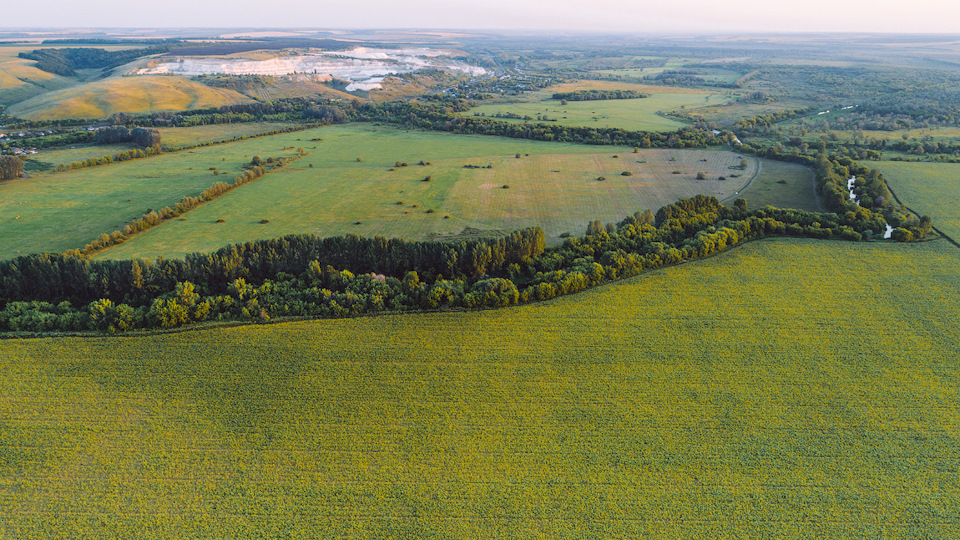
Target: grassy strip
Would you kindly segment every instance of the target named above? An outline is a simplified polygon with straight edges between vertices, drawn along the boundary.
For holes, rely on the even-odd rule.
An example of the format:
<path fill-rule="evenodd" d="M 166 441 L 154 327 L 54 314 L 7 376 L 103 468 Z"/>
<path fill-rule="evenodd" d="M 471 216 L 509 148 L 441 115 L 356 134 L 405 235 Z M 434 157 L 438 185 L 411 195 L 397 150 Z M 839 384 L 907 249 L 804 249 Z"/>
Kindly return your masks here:
<path fill-rule="evenodd" d="M 66 164 L 59 164 L 54 172 L 63 172 L 85 168 L 107 165 L 109 164 L 159 155 L 163 153 L 172 153 L 207 146 L 211 146 L 244 140 L 304 130 L 318 127 L 323 124 L 311 123 L 276 130 L 272 130 L 254 134 L 237 136 L 231 138 L 188 145 L 153 147 L 148 147 L 144 149 L 135 149 L 111 155 L 107 155 Z"/>

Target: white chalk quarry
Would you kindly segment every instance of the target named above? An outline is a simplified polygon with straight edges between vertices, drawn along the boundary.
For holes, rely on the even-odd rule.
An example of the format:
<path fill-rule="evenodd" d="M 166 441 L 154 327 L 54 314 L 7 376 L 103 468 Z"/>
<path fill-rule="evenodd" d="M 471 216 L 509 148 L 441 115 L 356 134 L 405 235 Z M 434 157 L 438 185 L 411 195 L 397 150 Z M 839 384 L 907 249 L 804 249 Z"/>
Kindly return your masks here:
<path fill-rule="evenodd" d="M 484 75 L 487 70 L 451 58 L 446 51 L 422 48 L 396 49 L 374 49 L 358 47 L 347 51 L 326 51 L 311 49 L 297 55 L 279 56 L 265 60 L 215 57 L 193 57 L 173 58 L 136 71 L 140 75 L 170 74 L 188 76 L 220 74 L 239 75 L 265 75 L 280 76 L 298 74 L 311 74 L 330 77 L 350 82 L 347 91 L 379 89 L 386 75 L 409 73 L 428 68 L 462 72 L 474 76 Z"/>

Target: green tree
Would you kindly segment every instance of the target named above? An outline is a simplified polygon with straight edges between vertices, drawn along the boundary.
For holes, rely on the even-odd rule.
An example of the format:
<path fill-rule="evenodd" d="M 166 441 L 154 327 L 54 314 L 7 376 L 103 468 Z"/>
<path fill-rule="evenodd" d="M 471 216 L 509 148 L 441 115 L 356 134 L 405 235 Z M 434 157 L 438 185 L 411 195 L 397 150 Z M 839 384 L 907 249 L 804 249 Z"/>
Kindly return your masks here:
<path fill-rule="evenodd" d="M 4 155 L 0 157 L 0 180 L 9 180 L 18 178 L 23 175 L 23 160 L 16 156 Z"/>

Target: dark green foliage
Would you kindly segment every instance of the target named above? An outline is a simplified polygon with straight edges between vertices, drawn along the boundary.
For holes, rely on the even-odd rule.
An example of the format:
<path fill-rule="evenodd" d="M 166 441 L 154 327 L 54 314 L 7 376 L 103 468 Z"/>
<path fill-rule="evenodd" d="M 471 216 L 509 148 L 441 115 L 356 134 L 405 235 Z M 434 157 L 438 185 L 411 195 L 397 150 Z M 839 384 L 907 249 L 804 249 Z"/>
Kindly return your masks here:
<path fill-rule="evenodd" d="M 571 92 L 553 93 L 552 99 L 571 101 L 613 100 L 616 99 L 633 99 L 650 97 L 648 94 L 633 90 L 580 90 Z"/>
<path fill-rule="evenodd" d="M 154 147 L 159 149 L 161 142 L 160 134 L 157 130 L 138 127 L 132 129 L 128 129 L 123 126 L 116 125 L 111 127 L 101 128 L 96 131 L 95 138 L 95 144 L 114 144 L 131 142 L 141 147 L 146 148 Z"/>
<path fill-rule="evenodd" d="M 18 178 L 23 175 L 24 163 L 20 156 L 2 155 L 0 158 L 0 180 L 9 180 Z"/>

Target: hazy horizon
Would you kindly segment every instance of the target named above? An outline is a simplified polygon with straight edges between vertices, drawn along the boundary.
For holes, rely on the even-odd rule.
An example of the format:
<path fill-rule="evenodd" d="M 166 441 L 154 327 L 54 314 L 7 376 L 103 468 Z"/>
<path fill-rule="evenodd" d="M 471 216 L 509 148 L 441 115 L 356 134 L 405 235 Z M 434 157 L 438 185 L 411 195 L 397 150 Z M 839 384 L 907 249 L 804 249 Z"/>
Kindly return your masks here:
<path fill-rule="evenodd" d="M 91 0 L 83 3 L 65 4 L 59 0 L 35 0 L 28 9 L 6 14 L 0 25 L 3 30 L 104 28 L 141 29 L 189 28 L 206 29 L 428 29 L 488 31 L 570 31 L 650 34 L 667 33 L 834 33 L 838 32 L 927 34 L 932 33 L 956 34 L 960 32 L 955 21 L 960 17 L 960 4 L 933 0 L 921 0 L 905 8 L 902 3 L 890 0 L 864 1 L 843 1 L 811 0 L 801 5 L 786 6 L 761 0 L 738 0 L 724 4 L 703 0 L 689 0 L 681 4 L 628 0 L 596 0 L 585 10 L 582 2 L 535 0 L 519 3 L 506 0 L 490 0 L 481 6 L 463 1 L 411 0 L 404 2 L 372 0 L 357 6 L 347 6 L 342 3 L 285 0 L 263 9 L 263 3 L 244 0 L 197 3 L 184 0 L 168 0 L 161 8 L 126 5 L 110 0 Z"/>

